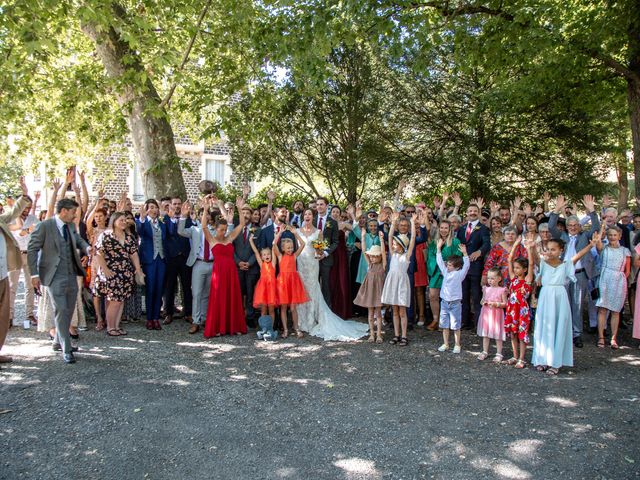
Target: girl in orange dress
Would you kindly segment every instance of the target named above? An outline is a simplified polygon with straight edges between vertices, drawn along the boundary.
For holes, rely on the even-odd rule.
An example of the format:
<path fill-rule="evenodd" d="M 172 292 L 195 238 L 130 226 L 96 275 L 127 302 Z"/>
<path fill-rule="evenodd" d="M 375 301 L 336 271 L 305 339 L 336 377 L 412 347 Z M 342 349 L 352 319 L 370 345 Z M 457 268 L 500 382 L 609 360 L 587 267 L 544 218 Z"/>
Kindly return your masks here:
<path fill-rule="evenodd" d="M 254 242 L 253 236 L 249 236 L 249 241 L 254 254 L 260 268 L 260 277 L 257 283 L 254 291 L 253 304 L 254 308 L 260 307 L 262 316 L 269 314 L 273 320 L 275 317 L 275 308 L 278 304 L 276 289 L 276 275 L 275 271 L 277 259 L 272 262 L 272 251 L 268 248 L 263 248 L 259 252 Z"/>
<path fill-rule="evenodd" d="M 304 249 L 305 243 L 294 228 L 288 227 L 280 231 L 273 241 L 273 255 L 279 260 L 280 266 L 280 272 L 277 278 L 276 284 L 278 301 L 280 308 L 281 319 L 283 326 L 283 338 L 288 338 L 287 309 L 291 311 L 292 320 L 294 329 L 298 338 L 302 338 L 303 334 L 299 329 L 296 305 L 306 303 L 309 299 L 301 279 L 297 271 L 296 263 L 296 259 Z M 294 244 L 292 239 L 288 238 L 283 239 L 279 248 L 281 234 L 286 230 L 293 233 L 298 243 L 298 249 L 294 252 Z"/>

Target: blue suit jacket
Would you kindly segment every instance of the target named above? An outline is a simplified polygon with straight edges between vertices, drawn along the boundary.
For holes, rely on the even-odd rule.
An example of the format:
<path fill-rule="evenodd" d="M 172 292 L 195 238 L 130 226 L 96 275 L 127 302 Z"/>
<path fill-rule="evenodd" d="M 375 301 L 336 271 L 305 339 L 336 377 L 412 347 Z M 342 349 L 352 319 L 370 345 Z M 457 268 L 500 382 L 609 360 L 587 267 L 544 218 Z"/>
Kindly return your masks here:
<path fill-rule="evenodd" d="M 479 250 L 481 251 L 481 256 L 475 261 L 471 262 L 468 276 L 482 276 L 485 258 L 491 248 L 490 231 L 487 227 L 480 222 L 478 223 L 472 232 L 468 241 L 466 241 L 466 235 L 467 223 L 462 224 L 457 231 L 457 237 L 461 243 L 466 245 L 468 253 L 469 254 Z"/>
<path fill-rule="evenodd" d="M 140 237 L 139 255 L 141 264 L 151 264 L 153 261 L 153 255 L 154 251 L 153 246 L 153 234 L 149 219 L 147 218 L 142 224 L 137 217 L 135 220 L 136 224 L 136 229 Z M 161 220 L 159 223 L 162 234 L 164 255 L 167 257 L 167 244 L 166 240 L 167 236 L 167 231 L 166 226 Z"/>
<path fill-rule="evenodd" d="M 189 239 L 178 234 L 178 226 L 179 220 L 174 223 L 168 215 L 164 215 L 164 223 L 166 227 L 166 240 L 165 257 L 170 258 L 174 258 L 182 254 L 185 258 L 189 256 L 191 248 Z M 190 228 L 193 224 L 192 219 L 187 217 L 184 228 Z"/>
<path fill-rule="evenodd" d="M 259 235 L 257 244 L 259 249 L 266 248 L 271 248 L 275 237 L 274 224 L 269 225 L 269 226 L 262 228 Z M 294 234 L 288 231 L 284 231 L 280 237 L 281 241 L 284 238 L 289 238 L 293 240 L 294 244 L 294 250 L 297 249 L 297 242 Z"/>

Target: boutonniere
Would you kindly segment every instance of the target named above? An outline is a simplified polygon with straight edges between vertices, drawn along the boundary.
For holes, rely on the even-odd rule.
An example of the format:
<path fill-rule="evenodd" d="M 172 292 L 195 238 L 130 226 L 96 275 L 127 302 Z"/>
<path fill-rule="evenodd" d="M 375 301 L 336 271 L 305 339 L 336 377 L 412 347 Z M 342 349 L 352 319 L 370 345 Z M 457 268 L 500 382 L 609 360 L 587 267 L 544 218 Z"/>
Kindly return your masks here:
<path fill-rule="evenodd" d="M 160 216 L 156 219 L 160 222 L 164 224 L 165 223 L 164 218 L 164 216 Z"/>
<path fill-rule="evenodd" d="M 257 228 L 255 227 L 251 227 L 249 228 L 249 232 L 252 236 L 257 230 Z"/>
<path fill-rule="evenodd" d="M 328 229 L 332 228 L 332 224 L 331 222 L 327 222 L 325 226 L 326 229 Z"/>
<path fill-rule="evenodd" d="M 476 231 L 480 229 L 480 224 L 478 224 L 478 226 L 477 224 L 473 230 L 474 231 Z"/>

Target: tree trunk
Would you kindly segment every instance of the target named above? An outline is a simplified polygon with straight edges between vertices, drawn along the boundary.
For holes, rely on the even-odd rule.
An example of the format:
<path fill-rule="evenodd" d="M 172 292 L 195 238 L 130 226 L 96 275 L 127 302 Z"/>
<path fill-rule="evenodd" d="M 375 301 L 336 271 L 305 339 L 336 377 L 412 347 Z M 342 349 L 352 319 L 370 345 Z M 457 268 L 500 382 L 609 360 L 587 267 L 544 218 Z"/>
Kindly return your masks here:
<path fill-rule="evenodd" d="M 186 199 L 186 191 L 174 140 L 173 132 L 164 110 L 160 108 L 161 100 L 149 77 L 143 82 L 144 88 L 133 80 L 122 80 L 126 76 L 138 78 L 144 77 L 144 68 L 139 57 L 120 36 L 112 26 L 107 30 L 93 24 L 82 24 L 82 30 L 95 44 L 96 51 L 103 64 L 108 76 L 121 81 L 121 86 L 115 93 L 117 100 L 127 119 L 135 151 L 137 155 L 144 181 L 145 194 L 149 198 L 158 198 L 169 195 L 176 195 Z M 114 15 L 126 21 L 126 13 L 120 6 L 112 4 Z"/>
<path fill-rule="evenodd" d="M 640 202 L 640 83 L 632 81 L 628 81 L 628 101 L 630 116 L 630 125 L 632 134 L 633 152 L 634 178 L 634 182 L 636 202 Z"/>
<path fill-rule="evenodd" d="M 629 199 L 628 165 L 626 153 L 623 148 L 623 152 L 616 154 L 617 157 L 616 162 L 616 172 L 618 183 L 618 209 L 621 210 L 627 208 Z M 625 144 L 624 140 L 623 138 L 621 145 Z"/>

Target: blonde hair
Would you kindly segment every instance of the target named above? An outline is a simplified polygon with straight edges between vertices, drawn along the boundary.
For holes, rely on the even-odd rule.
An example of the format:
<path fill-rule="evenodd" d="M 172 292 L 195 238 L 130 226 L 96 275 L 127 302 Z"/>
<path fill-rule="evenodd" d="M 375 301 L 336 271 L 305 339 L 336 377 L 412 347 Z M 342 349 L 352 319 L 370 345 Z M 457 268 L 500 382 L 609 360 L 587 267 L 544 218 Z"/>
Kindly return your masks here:
<path fill-rule="evenodd" d="M 290 243 L 294 248 L 294 243 L 292 239 L 288 238 L 285 238 L 281 240 L 281 247 L 284 247 L 285 244 L 289 244 Z"/>

